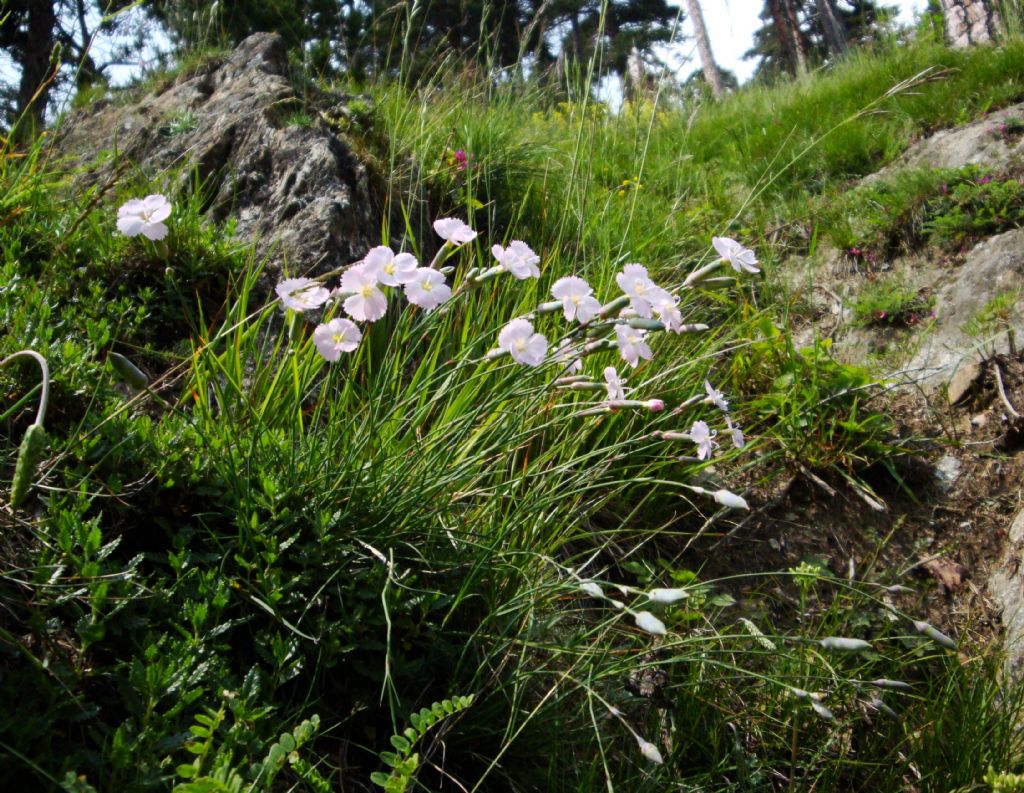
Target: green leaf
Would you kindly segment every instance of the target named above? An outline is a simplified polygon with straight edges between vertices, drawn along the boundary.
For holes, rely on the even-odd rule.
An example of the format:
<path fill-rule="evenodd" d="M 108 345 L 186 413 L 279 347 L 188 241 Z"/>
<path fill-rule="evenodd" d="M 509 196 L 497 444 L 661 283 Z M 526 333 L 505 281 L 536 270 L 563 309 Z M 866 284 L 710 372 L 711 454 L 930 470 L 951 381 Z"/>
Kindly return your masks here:
<path fill-rule="evenodd" d="M 178 776 L 184 779 L 192 779 L 198 771 L 194 765 L 184 764 L 176 767 L 176 772 Z"/>
<path fill-rule="evenodd" d="M 404 754 L 410 750 L 412 745 L 406 738 L 398 735 L 391 735 L 390 740 L 391 744 L 400 752 Z"/>
<path fill-rule="evenodd" d="M 295 739 L 290 733 L 282 733 L 278 742 L 281 747 L 287 752 L 291 752 L 295 750 L 297 746 Z"/>
<path fill-rule="evenodd" d="M 386 751 L 381 751 L 379 755 L 380 760 L 387 765 L 393 768 L 399 764 L 400 758 L 394 753 Z"/>
<path fill-rule="evenodd" d="M 390 777 L 386 774 L 380 771 L 371 773 L 370 778 L 371 782 L 381 787 L 386 787 Z"/>

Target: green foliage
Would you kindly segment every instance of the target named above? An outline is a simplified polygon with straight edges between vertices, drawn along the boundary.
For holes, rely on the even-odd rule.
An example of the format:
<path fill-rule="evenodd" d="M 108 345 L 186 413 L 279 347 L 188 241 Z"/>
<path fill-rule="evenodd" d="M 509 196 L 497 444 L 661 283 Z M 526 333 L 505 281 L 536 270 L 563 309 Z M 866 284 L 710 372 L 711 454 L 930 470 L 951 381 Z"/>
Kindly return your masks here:
<path fill-rule="evenodd" d="M 997 174 L 988 174 L 977 166 L 968 166 L 957 170 L 930 169 L 913 171 L 859 188 L 826 205 L 823 220 L 825 233 L 855 261 L 871 267 L 890 257 L 913 251 L 928 243 L 950 251 L 961 251 L 974 241 L 1024 225 L 1024 186 L 1016 169 Z"/>
<path fill-rule="evenodd" d="M 473 695 L 443 700 L 410 715 L 409 720 L 411 726 L 405 729 L 402 734 L 391 735 L 390 741 L 396 752 L 380 752 L 380 760 L 392 769 L 389 773 L 375 772 L 371 775 L 371 781 L 384 789 L 388 793 L 404 793 L 412 782 L 420 763 L 419 754 L 413 751 L 416 745 L 430 729 L 446 719 L 468 708 L 473 703 Z"/>
<path fill-rule="evenodd" d="M 867 282 L 858 294 L 853 306 L 854 315 L 857 322 L 863 325 L 886 325 L 900 327 L 906 327 L 916 325 L 928 317 L 934 305 L 934 298 L 925 291 L 910 287 L 900 280 L 878 278 Z"/>
<path fill-rule="evenodd" d="M 1008 289 L 999 293 L 985 304 L 975 317 L 971 318 L 962 328 L 967 335 L 977 339 L 989 339 L 1000 333 L 1010 331 L 1011 327 L 1010 320 L 1021 296 L 1021 291 L 1017 289 Z"/>
<path fill-rule="evenodd" d="M 854 470 L 859 463 L 885 460 L 900 455 L 900 449 L 890 444 L 892 425 L 889 418 L 867 406 L 879 385 L 864 368 L 841 363 L 830 354 L 828 341 L 816 340 L 810 348 L 796 349 L 789 334 L 764 320 L 757 329 L 757 338 L 732 358 L 730 381 L 750 399 L 749 408 L 761 428 L 775 438 L 786 457 L 817 469 Z"/>
<path fill-rule="evenodd" d="M 997 772 L 990 766 L 983 779 L 984 783 L 990 786 L 991 793 L 1019 793 L 1024 790 L 1024 775 L 1015 773 L 1005 772 Z"/>
<path fill-rule="evenodd" d="M 319 717 L 315 715 L 310 720 L 304 720 L 290 732 L 285 732 L 265 747 L 266 754 L 261 762 L 246 761 L 245 757 L 235 760 L 236 752 L 253 752 L 253 741 L 241 742 L 239 734 L 252 731 L 250 725 L 236 723 L 215 749 L 216 734 L 227 715 L 223 706 L 216 711 L 211 710 L 196 715 L 194 724 L 188 728 L 192 737 L 183 748 L 194 756 L 193 762 L 177 766 L 176 775 L 185 781 L 176 784 L 172 793 L 241 793 L 245 791 L 270 791 L 274 789 L 274 782 L 287 764 L 295 765 L 300 759 L 299 750 L 311 741 L 319 729 Z M 306 765 L 305 776 L 324 782 L 315 769 Z"/>

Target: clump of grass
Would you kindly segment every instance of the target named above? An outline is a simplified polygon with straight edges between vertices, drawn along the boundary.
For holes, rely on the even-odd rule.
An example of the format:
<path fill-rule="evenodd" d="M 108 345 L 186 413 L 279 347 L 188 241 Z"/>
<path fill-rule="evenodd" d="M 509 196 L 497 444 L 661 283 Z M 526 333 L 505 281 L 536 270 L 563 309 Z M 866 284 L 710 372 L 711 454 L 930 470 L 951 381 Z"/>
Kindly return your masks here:
<path fill-rule="evenodd" d="M 867 282 L 858 294 L 853 306 L 855 321 L 864 326 L 877 325 L 885 325 L 895 327 L 910 327 L 919 324 L 930 316 L 934 305 L 934 298 L 925 290 L 913 288 L 899 279 L 877 278 Z"/>

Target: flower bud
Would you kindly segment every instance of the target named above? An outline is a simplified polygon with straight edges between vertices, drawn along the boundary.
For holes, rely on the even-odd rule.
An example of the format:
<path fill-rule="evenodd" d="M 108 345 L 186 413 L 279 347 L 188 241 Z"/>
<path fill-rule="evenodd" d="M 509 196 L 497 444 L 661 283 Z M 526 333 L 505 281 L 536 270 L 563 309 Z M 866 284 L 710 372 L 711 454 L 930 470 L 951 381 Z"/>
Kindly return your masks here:
<path fill-rule="evenodd" d="M 825 650 L 844 652 L 858 652 L 872 648 L 871 644 L 866 641 L 859 639 L 829 636 L 820 640 L 819 643 Z"/>
<path fill-rule="evenodd" d="M 812 699 L 811 704 L 812 709 L 822 718 L 827 721 L 834 721 L 834 715 L 831 710 L 824 705 L 817 701 Z"/>
<path fill-rule="evenodd" d="M 587 581 L 580 584 L 579 588 L 588 595 L 595 598 L 603 598 L 604 594 L 600 585 L 595 582 Z"/>
<path fill-rule="evenodd" d="M 664 764 L 663 758 L 656 746 L 640 737 L 636 736 L 639 746 L 641 754 L 649 761 L 658 764 Z"/>
<path fill-rule="evenodd" d="M 749 506 L 744 498 L 724 489 L 720 489 L 711 493 L 713 499 L 718 503 L 729 508 L 738 509 L 744 509 L 749 510 Z"/>
<path fill-rule="evenodd" d="M 923 621 L 913 621 L 914 626 L 918 631 L 926 636 L 939 645 L 951 650 L 956 650 L 957 646 L 954 640 L 928 623 Z"/>
<path fill-rule="evenodd" d="M 666 635 L 667 631 L 663 622 L 648 611 L 642 611 L 635 614 L 634 617 L 636 624 L 639 628 L 649 633 L 660 636 Z"/>
<path fill-rule="evenodd" d="M 689 597 L 689 593 L 686 589 L 678 588 L 669 589 L 663 588 L 656 588 L 649 591 L 647 594 L 648 599 L 653 602 L 665 604 L 670 604 Z"/>
<path fill-rule="evenodd" d="M 148 377 L 128 359 L 124 356 L 116 352 L 112 352 L 108 354 L 108 359 L 117 374 L 121 379 L 135 390 L 140 391 L 145 390 L 148 385 Z"/>
<path fill-rule="evenodd" d="M 36 469 L 37 464 L 46 446 L 46 434 L 42 424 L 34 423 L 28 427 L 19 448 L 11 490 L 10 503 L 12 508 L 18 507 L 24 499 L 31 485 Z"/>
<path fill-rule="evenodd" d="M 905 690 L 910 690 L 911 688 L 910 684 L 902 681 L 882 678 L 883 679 L 876 679 L 868 682 L 868 685 L 884 689 Z"/>

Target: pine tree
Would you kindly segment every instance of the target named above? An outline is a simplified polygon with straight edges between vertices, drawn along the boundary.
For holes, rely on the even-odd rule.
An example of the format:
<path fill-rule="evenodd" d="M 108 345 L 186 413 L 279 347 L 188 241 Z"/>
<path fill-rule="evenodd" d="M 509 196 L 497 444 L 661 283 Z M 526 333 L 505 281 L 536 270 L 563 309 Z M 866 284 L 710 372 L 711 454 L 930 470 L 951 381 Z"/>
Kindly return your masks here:
<path fill-rule="evenodd" d="M 863 43 L 876 37 L 878 29 L 894 17 L 898 10 L 893 6 L 880 6 L 873 0 L 844 0 L 839 4 L 833 0 L 815 0 L 767 0 L 760 16 L 765 23 L 755 34 L 755 46 L 744 55 L 745 59 L 760 58 L 756 75 L 769 78 L 781 74 L 795 75 L 801 73 L 809 62 L 820 63 L 840 55 L 849 46 Z"/>
<path fill-rule="evenodd" d="M 16 89 L 11 83 L 3 88 L 4 113 L 20 141 L 30 140 L 43 126 L 54 85 L 68 77 L 60 72 L 61 65 L 74 67 L 78 88 L 102 78 L 103 71 L 113 62 L 120 60 L 136 46 L 133 42 L 122 45 L 112 58 L 110 63 L 96 64 L 89 50 L 96 33 L 112 33 L 121 21 L 115 13 L 131 4 L 128 0 L 3 0 L 0 4 L 0 46 L 9 56 L 19 72 Z M 97 29 L 90 28 L 89 17 L 100 18 Z"/>

